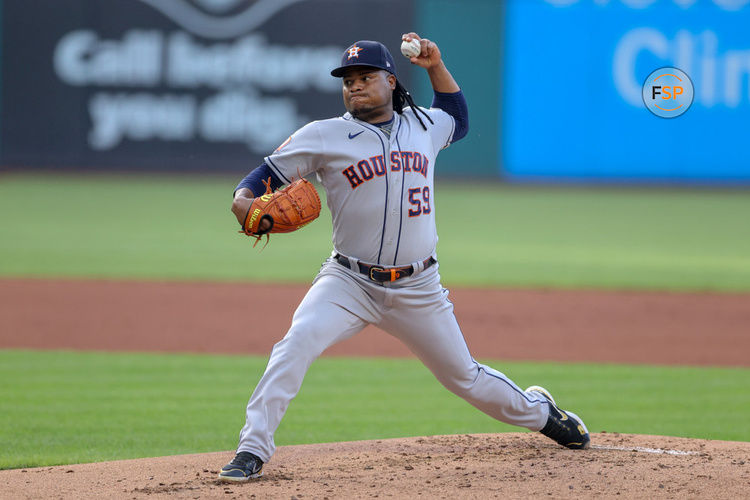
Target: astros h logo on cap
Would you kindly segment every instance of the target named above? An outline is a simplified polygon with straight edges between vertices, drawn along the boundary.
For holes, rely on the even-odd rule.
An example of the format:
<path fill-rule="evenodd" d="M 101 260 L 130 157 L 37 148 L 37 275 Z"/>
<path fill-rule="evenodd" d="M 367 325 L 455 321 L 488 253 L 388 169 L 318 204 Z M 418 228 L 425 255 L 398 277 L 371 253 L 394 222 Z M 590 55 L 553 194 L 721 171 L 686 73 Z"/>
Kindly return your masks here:
<path fill-rule="evenodd" d="M 343 52 L 340 66 L 331 71 L 331 75 L 335 77 L 342 77 L 345 70 L 351 66 L 367 66 L 384 70 L 395 75 L 396 73 L 395 63 L 391 54 L 387 47 L 380 42 L 368 40 L 359 40 L 353 44 Z"/>
<path fill-rule="evenodd" d="M 355 44 L 350 47 L 347 52 L 348 52 L 348 60 L 353 58 L 354 57 L 358 58 L 359 56 L 359 52 L 363 49 L 359 47 Z"/>

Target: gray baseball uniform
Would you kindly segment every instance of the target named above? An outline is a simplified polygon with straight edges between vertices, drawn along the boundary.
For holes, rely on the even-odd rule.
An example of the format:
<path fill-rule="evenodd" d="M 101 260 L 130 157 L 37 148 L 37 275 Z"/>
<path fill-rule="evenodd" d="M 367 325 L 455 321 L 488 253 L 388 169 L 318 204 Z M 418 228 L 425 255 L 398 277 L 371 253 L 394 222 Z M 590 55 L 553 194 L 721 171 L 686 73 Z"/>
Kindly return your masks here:
<path fill-rule="evenodd" d="M 507 423 L 537 431 L 546 426 L 550 407 L 538 393 L 525 393 L 503 374 L 473 360 L 456 320 L 447 290 L 441 286 L 435 252 L 437 240 L 435 221 L 434 170 L 437 153 L 451 143 L 455 126 L 453 118 L 441 109 L 425 109 L 434 122 L 424 130 L 410 108 L 395 114 L 390 133 L 346 113 L 343 117 L 313 122 L 298 130 L 287 142 L 264 160 L 283 182 L 315 173 L 326 191 L 327 203 L 333 218 L 333 255 L 324 264 L 294 315 L 291 327 L 285 337 L 274 346 L 266 369 L 247 406 L 246 424 L 240 434 L 238 452 L 247 451 L 268 462 L 275 452 L 274 434 L 289 404 L 298 392 L 308 367 L 326 348 L 359 332 L 370 323 L 403 341 L 444 386 L 490 416 Z M 411 275 L 391 282 L 375 282 L 362 273 L 358 263 L 377 264 L 387 272 L 389 266 L 410 266 Z"/>

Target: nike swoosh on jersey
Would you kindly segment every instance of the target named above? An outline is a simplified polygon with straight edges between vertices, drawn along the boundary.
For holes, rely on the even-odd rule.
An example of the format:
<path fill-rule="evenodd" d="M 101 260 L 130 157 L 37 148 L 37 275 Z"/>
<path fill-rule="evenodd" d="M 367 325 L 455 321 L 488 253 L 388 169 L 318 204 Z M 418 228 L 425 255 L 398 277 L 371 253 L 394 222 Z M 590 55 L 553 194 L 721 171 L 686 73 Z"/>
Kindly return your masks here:
<path fill-rule="evenodd" d="M 349 133 L 348 136 L 349 139 L 352 139 L 363 133 L 363 131 L 361 131 L 355 134 Z"/>

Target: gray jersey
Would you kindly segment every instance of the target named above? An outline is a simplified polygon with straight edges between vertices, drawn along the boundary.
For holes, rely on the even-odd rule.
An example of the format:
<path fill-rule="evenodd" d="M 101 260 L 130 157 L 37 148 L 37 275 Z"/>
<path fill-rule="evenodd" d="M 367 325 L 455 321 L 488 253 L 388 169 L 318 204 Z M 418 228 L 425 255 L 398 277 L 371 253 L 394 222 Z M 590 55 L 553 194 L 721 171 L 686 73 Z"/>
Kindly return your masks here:
<path fill-rule="evenodd" d="M 425 109 L 435 123 L 431 124 L 422 117 L 428 127 L 425 132 L 410 108 L 405 108 L 402 114 L 395 113 L 390 138 L 376 126 L 353 118 L 349 113 L 337 118 L 311 122 L 297 131 L 265 160 L 275 174 L 284 182 L 315 173 L 327 192 L 327 203 L 333 219 L 333 245 L 336 252 L 369 263 L 389 266 L 410 264 L 435 254 L 437 239 L 435 220 L 433 180 L 435 161 L 439 151 L 450 144 L 455 128 L 454 118 L 441 109 Z"/>

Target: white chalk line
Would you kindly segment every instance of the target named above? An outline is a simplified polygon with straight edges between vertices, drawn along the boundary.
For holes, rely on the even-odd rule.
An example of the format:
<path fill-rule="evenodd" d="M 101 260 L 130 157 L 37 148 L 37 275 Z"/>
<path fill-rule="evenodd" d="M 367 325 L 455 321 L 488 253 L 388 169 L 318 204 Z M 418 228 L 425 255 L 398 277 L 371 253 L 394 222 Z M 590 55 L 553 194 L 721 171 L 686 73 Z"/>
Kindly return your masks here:
<path fill-rule="evenodd" d="M 626 451 L 631 451 L 648 453 L 659 454 L 676 455 L 680 456 L 697 455 L 701 452 L 655 448 L 639 447 L 623 447 L 617 446 L 595 445 L 591 445 L 590 448 L 595 449 L 603 450 Z"/>

